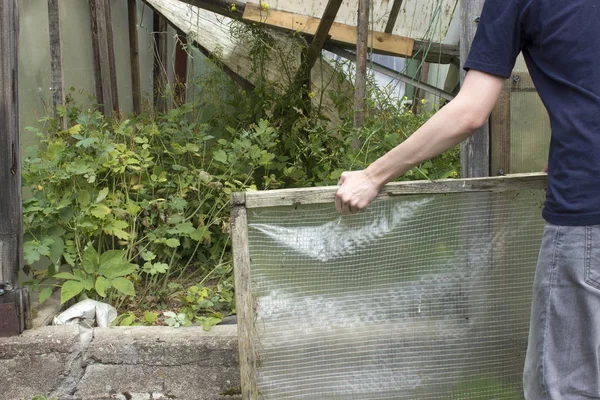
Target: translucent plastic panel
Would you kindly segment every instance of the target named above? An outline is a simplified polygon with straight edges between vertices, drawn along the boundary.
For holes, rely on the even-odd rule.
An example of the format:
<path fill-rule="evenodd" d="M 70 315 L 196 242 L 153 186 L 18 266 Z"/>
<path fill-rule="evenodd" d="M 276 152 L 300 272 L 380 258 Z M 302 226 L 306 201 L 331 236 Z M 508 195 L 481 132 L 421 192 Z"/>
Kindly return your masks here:
<path fill-rule="evenodd" d="M 540 172 L 547 163 L 551 129 L 548 114 L 541 100 L 536 92 L 515 92 L 511 94 L 511 156 L 510 160 L 511 164 L 510 173 Z"/>
<path fill-rule="evenodd" d="M 349 216 L 336 213 L 332 204 L 248 209 L 249 245 L 255 314 L 253 332 L 258 359 L 258 390 L 263 399 L 405 399 L 409 400 L 456 399 L 522 399 L 521 378 L 527 338 L 532 283 L 543 225 L 540 214 L 544 193 L 540 190 L 499 192 L 404 196 L 375 202 L 365 212 Z"/>
<path fill-rule="evenodd" d="M 516 91 L 511 93 L 511 116 L 510 120 L 511 136 L 510 173 L 540 172 L 547 163 L 551 129 L 548 114 L 528 75 L 527 67 L 521 54 L 517 60 L 513 73 L 513 77 L 520 78 L 519 87 L 525 86 L 527 91 Z"/>

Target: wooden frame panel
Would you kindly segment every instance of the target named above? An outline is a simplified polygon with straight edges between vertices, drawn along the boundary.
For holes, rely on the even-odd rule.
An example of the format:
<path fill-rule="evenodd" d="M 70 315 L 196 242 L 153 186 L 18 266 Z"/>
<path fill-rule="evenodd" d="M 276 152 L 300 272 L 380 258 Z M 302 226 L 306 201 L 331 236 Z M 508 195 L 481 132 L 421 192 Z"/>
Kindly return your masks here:
<path fill-rule="evenodd" d="M 253 283 L 249 251 L 247 209 L 256 208 L 331 203 L 333 208 L 337 187 L 317 187 L 313 188 L 290 189 L 233 193 L 231 199 L 231 226 L 233 249 L 233 259 L 235 274 L 236 300 L 238 319 L 238 331 L 242 392 L 243 399 L 260 399 L 257 384 L 257 371 L 258 361 L 255 345 L 255 332 L 254 328 L 256 303 L 253 297 Z M 432 181 L 395 182 L 384 186 L 377 199 L 408 195 L 477 192 L 502 192 L 521 189 L 545 189 L 547 184 L 547 174 L 537 173 L 535 174 L 518 174 L 509 176 Z"/>

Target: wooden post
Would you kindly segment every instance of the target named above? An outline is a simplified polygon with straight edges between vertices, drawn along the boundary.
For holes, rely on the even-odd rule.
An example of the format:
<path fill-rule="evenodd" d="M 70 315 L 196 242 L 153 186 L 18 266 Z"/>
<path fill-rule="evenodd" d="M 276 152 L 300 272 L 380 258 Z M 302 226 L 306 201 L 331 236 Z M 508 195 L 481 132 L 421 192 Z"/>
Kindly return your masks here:
<path fill-rule="evenodd" d="M 109 0 L 89 0 L 92 36 L 92 46 L 94 58 L 94 69 L 96 93 L 97 100 L 100 106 L 100 110 L 104 112 L 106 116 L 111 116 L 113 110 L 118 111 L 118 100 L 114 52 L 114 47 L 112 39 L 112 25 L 110 19 L 110 4 Z"/>
<path fill-rule="evenodd" d="M 111 0 L 105 0 L 105 14 L 106 36 L 105 44 L 107 48 L 108 56 L 108 63 L 110 82 L 110 88 L 113 112 L 118 115 L 120 111 L 119 102 L 116 64 L 114 50 L 114 40 L 112 22 Z"/>
<path fill-rule="evenodd" d="M 491 175 L 493 176 L 509 174 L 511 170 L 510 164 L 511 144 L 511 94 L 512 80 L 506 80 L 502 91 L 499 96 L 498 100 L 492 112 L 490 120 L 490 140 L 491 152 L 490 150 Z"/>
<path fill-rule="evenodd" d="M 139 45 L 137 25 L 137 0 L 128 0 L 128 17 L 129 33 L 130 55 L 132 90 L 132 96 L 133 110 L 135 114 L 141 114 L 141 82 L 140 75 L 139 52 Z"/>
<path fill-rule="evenodd" d="M 167 44 L 166 40 L 167 26 L 167 21 L 163 16 L 156 12 L 154 12 L 153 24 L 154 38 L 154 65 L 153 69 L 154 95 L 154 105 L 157 110 L 161 112 L 166 112 L 167 106 L 166 108 L 165 90 L 167 81 L 168 83 L 167 66 Z"/>
<path fill-rule="evenodd" d="M 187 43 L 187 37 L 183 34 L 177 34 L 178 40 L 176 44 L 175 61 L 175 100 L 178 105 L 184 104 L 186 101 L 187 79 L 188 54 L 186 49 Z"/>
<path fill-rule="evenodd" d="M 414 113 L 418 113 L 421 100 L 425 98 L 425 91 L 418 87 L 414 85 L 415 86 L 416 92 L 414 96 L 413 101 L 412 109 Z M 429 70 L 430 64 L 427 62 L 423 62 L 418 72 L 418 76 L 416 80 L 420 82 L 428 83 L 429 74 Z"/>
<path fill-rule="evenodd" d="M 102 70 L 100 66 L 101 60 L 98 33 L 96 0 L 89 0 L 90 20 L 92 42 L 93 62 L 94 80 L 95 84 L 96 100 L 100 111 L 104 112 L 104 89 L 102 77 Z"/>
<path fill-rule="evenodd" d="M 233 193 L 231 197 L 231 231 L 233 255 L 234 275 L 236 291 L 236 305 L 238 320 L 239 354 L 242 396 L 243 400 L 258 400 L 257 379 L 258 375 L 257 366 L 257 357 L 254 339 L 256 335 L 254 331 L 255 313 L 255 307 L 252 297 L 253 292 L 248 237 L 248 229 L 247 212 L 245 202 L 245 193 Z"/>
<path fill-rule="evenodd" d="M 489 152 L 489 127 L 487 123 L 479 129 L 471 136 L 461 144 L 461 177 L 466 178 L 489 176 L 490 171 Z M 460 52 L 461 66 L 464 65 L 469 53 L 472 41 L 476 31 L 479 18 L 485 0 L 461 0 L 460 7 L 461 27 Z M 461 69 L 461 83 L 464 79 L 466 73 Z"/>
<path fill-rule="evenodd" d="M 60 32 L 60 19 L 59 4 L 58 0 L 48 0 L 49 37 L 50 52 L 52 76 L 52 104 L 55 117 L 59 119 L 61 128 L 66 129 L 66 118 L 59 115 L 57 108 L 60 105 L 64 105 L 65 99 L 63 81 L 62 58 Z"/>
<path fill-rule="evenodd" d="M 0 186 L 2 190 L 0 197 L 0 336 L 14 335 L 22 332 L 25 328 L 28 311 L 28 297 L 26 289 L 18 289 L 18 272 L 22 264 L 22 212 L 19 115 L 18 54 L 19 26 L 18 0 L 2 0 L 0 4 Z"/>
<path fill-rule="evenodd" d="M 356 69 L 355 92 L 354 124 L 355 128 L 359 128 L 363 126 L 366 109 L 366 103 L 367 63 L 367 58 L 369 27 L 369 20 L 370 4 L 369 0 L 358 0 L 358 18 L 357 25 L 358 31 L 356 52 L 357 56 Z"/>
<path fill-rule="evenodd" d="M 5 283 L 14 287 L 17 282 L 17 274 L 20 267 L 21 241 L 22 234 L 20 152 L 19 118 L 18 81 L 18 35 L 19 29 L 17 0 L 5 0 L 0 3 L 0 132 L 0 184 L 2 191 L 0 198 L 0 284 Z"/>

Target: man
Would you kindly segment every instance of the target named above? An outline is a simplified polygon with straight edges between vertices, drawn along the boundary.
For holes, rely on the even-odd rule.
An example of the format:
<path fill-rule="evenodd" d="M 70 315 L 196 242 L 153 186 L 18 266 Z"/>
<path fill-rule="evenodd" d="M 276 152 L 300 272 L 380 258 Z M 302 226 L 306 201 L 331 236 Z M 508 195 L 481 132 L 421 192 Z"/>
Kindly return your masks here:
<path fill-rule="evenodd" d="M 509 77 L 517 56 L 522 51 L 537 89 L 549 113 L 552 130 L 549 158 L 547 195 L 542 215 L 547 220 L 534 281 L 532 312 L 524 375 L 525 398 L 529 400 L 543 400 L 600 399 L 600 0 L 486 0 L 476 35 L 465 68 L 468 72 L 459 94 L 410 137 L 364 170 L 342 173 L 336 198 L 336 208 L 343 213 L 354 213 L 363 209 L 374 199 L 383 185 L 424 161 L 456 145 L 485 123 L 502 88 L 504 79 Z"/>

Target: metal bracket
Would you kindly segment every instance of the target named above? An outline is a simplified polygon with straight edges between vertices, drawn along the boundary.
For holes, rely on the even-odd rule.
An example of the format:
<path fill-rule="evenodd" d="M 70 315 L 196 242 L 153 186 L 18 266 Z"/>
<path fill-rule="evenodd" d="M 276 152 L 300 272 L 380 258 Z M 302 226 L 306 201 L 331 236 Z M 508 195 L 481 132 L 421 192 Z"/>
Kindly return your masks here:
<path fill-rule="evenodd" d="M 28 321 L 30 318 L 30 312 L 29 293 L 27 288 L 7 289 L 7 286 L 1 286 L 6 287 L 0 295 L 0 337 L 4 337 L 17 335 L 23 332 L 27 327 Z"/>

